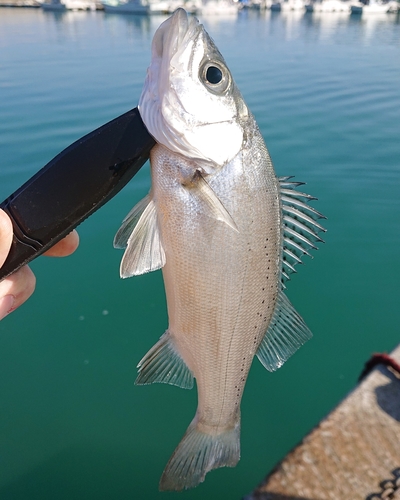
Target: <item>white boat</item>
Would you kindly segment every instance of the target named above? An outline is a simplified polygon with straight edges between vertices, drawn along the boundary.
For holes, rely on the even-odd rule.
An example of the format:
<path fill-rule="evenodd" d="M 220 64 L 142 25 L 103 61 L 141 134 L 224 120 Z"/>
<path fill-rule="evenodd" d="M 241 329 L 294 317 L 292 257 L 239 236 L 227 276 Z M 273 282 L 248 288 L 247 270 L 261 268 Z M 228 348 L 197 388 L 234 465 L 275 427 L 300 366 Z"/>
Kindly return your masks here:
<path fill-rule="evenodd" d="M 105 12 L 113 13 L 134 14 L 149 14 L 148 4 L 143 2 L 140 0 L 106 0 L 101 2 Z"/>
<path fill-rule="evenodd" d="M 234 2 L 227 0 L 203 0 L 198 9 L 198 13 L 204 16 L 212 16 L 216 15 L 221 16 L 233 16 L 237 15 L 240 6 L 238 2 Z"/>
<path fill-rule="evenodd" d="M 285 0 L 281 1 L 275 1 L 271 4 L 270 9 L 273 11 L 280 11 L 284 12 L 295 11 L 304 11 L 305 9 L 305 5 L 304 0 Z"/>
<path fill-rule="evenodd" d="M 270 8 L 272 4 L 272 0 L 239 0 L 241 9 L 260 10 L 270 9 Z"/>
<path fill-rule="evenodd" d="M 351 14 L 361 14 L 366 15 L 373 14 L 396 13 L 399 9 L 399 5 L 396 1 L 392 0 L 384 2 L 382 1 L 370 0 L 368 4 L 365 4 L 361 2 L 356 2 L 351 4 Z"/>
<path fill-rule="evenodd" d="M 79 11 L 96 10 L 96 5 L 95 1 L 87 0 L 50 0 L 44 1 L 41 5 L 42 9 L 48 11 L 52 11 L 61 12 L 69 10 L 74 11 Z"/>
<path fill-rule="evenodd" d="M 201 12 L 202 3 L 201 0 L 188 0 L 184 3 L 183 7 L 186 11 L 192 14 L 196 14 L 200 12 Z"/>
<path fill-rule="evenodd" d="M 135 14 L 170 14 L 180 7 L 184 8 L 189 12 L 193 13 L 197 11 L 198 0 L 189 0 L 185 2 L 184 0 L 101 0 L 105 12 L 112 13 Z"/>
<path fill-rule="evenodd" d="M 348 1 L 340 0 L 324 0 L 320 1 L 312 2 L 306 4 L 306 12 L 316 12 L 320 13 L 331 12 L 329 13 L 337 12 L 350 13 L 350 4 Z"/>
<path fill-rule="evenodd" d="M 54 11 L 66 11 L 66 7 L 64 3 L 59 0 L 50 0 L 48 1 L 44 1 L 41 6 L 43 10 Z"/>

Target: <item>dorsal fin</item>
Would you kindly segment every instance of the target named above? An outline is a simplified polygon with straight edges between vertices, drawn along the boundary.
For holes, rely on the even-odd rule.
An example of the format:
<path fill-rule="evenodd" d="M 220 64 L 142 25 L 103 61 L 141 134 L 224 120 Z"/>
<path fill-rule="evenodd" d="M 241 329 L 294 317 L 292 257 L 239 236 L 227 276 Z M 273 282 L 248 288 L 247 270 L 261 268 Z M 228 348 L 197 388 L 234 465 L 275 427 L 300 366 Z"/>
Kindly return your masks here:
<path fill-rule="evenodd" d="M 316 243 L 323 242 L 318 233 L 327 231 L 316 221 L 319 219 L 325 219 L 327 218 L 307 203 L 317 198 L 296 190 L 296 188 L 305 183 L 291 181 L 292 177 L 279 177 L 284 228 L 283 233 L 283 247 L 281 273 L 282 286 L 285 288 L 285 281 L 290 279 L 290 274 L 296 272 L 295 265 L 302 263 L 302 255 L 310 255 L 309 250 L 313 249 L 317 249 Z"/>

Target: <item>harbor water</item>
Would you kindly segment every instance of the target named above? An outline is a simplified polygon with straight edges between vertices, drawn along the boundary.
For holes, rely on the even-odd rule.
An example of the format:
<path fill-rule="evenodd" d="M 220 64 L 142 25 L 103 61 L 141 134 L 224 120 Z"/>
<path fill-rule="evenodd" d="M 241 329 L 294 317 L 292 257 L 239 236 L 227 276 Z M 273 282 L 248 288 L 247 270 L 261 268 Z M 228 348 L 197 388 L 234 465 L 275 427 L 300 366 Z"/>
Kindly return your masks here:
<path fill-rule="evenodd" d="M 149 190 L 149 169 L 145 166 L 131 183 L 115 198 L 79 227 L 81 245 L 69 259 L 38 258 L 31 266 L 37 277 L 37 290 L 29 301 L 0 323 L 0 500 L 216 499 L 240 499 L 260 482 L 265 474 L 353 388 L 365 362 L 373 352 L 389 351 L 400 342 L 400 258 L 400 23 L 395 15 L 356 17 L 342 14 L 262 13 L 243 11 L 237 17 L 201 19 L 220 49 L 263 133 L 278 175 L 292 175 L 308 184 L 303 189 L 319 199 L 312 204 L 327 216 L 325 242 L 301 267 L 286 287 L 289 297 L 315 335 L 277 373 L 267 373 L 255 359 L 242 400 L 242 457 L 236 469 L 222 469 L 209 473 L 204 484 L 184 493 L 158 493 L 158 483 L 162 470 L 196 411 L 196 390 L 186 391 L 167 385 L 135 386 L 136 364 L 168 326 L 161 271 L 127 280 L 119 279 L 120 251 L 112 248 L 113 237 L 125 215 Z M 152 34 L 165 17 L 107 15 L 102 12 L 45 13 L 41 9 L 0 9 L 0 196 L 3 200 L 56 154 L 84 134 L 136 106 L 149 62 Z"/>

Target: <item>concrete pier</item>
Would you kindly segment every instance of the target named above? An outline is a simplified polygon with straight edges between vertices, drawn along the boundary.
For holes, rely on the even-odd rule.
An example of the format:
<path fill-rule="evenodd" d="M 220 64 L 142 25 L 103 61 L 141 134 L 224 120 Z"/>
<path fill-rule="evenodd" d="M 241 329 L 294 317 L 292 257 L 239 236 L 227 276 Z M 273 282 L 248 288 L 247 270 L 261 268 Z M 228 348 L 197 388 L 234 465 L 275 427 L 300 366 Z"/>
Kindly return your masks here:
<path fill-rule="evenodd" d="M 400 499 L 400 375 L 390 367 L 378 365 L 309 435 L 280 462 L 264 481 L 246 500 L 359 500 Z M 400 364 L 400 345 L 389 355 Z"/>

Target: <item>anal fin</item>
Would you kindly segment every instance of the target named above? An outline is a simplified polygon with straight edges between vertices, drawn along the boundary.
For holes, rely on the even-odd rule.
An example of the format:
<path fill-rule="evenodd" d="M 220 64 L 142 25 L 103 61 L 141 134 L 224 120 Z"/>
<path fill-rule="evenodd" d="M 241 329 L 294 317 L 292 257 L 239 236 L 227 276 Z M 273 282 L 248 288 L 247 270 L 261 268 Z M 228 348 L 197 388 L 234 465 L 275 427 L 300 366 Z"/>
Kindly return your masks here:
<path fill-rule="evenodd" d="M 189 389 L 193 388 L 193 375 L 177 351 L 170 336 L 169 331 L 167 331 L 142 359 L 138 365 L 138 376 L 135 382 L 138 386 L 157 382 L 170 384 L 178 386 L 182 388 Z"/>
<path fill-rule="evenodd" d="M 287 359 L 297 351 L 297 349 L 313 336 L 302 318 L 296 311 L 284 293 L 280 291 L 272 318 L 269 326 L 256 354 L 258 358 L 265 368 L 270 371 L 274 371 L 281 367 Z"/>

